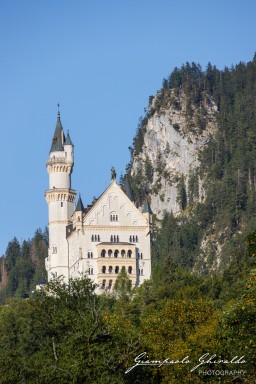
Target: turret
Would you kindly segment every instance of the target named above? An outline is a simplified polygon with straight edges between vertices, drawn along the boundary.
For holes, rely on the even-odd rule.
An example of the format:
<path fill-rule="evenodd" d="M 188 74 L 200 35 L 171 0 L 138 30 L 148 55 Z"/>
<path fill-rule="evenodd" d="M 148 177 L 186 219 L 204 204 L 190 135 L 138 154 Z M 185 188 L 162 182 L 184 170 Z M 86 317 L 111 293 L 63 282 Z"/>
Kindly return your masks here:
<path fill-rule="evenodd" d="M 150 198 L 146 197 L 143 204 L 142 209 L 141 211 L 143 215 L 147 220 L 150 226 L 152 223 L 152 211 L 149 203 L 149 199 Z"/>
<path fill-rule="evenodd" d="M 74 214 L 73 215 L 73 222 L 74 226 L 78 232 L 79 231 L 82 230 L 82 225 L 83 219 L 82 214 L 83 216 L 84 207 L 80 194 L 79 195 L 78 201 L 77 203 Z"/>
<path fill-rule="evenodd" d="M 45 197 L 48 204 L 49 220 L 49 246 L 48 257 L 46 261 L 46 268 L 48 272 L 48 279 L 61 275 L 68 277 L 69 258 L 68 251 L 68 247 L 66 239 L 66 226 L 71 223 L 71 217 L 74 211 L 76 191 L 71 188 L 71 176 L 74 163 L 74 148 L 68 132 L 66 140 L 64 133 L 60 117 L 60 112 L 58 112 L 57 121 L 55 130 L 50 150 L 50 156 L 46 164 L 49 177 L 49 188 L 45 193 Z"/>

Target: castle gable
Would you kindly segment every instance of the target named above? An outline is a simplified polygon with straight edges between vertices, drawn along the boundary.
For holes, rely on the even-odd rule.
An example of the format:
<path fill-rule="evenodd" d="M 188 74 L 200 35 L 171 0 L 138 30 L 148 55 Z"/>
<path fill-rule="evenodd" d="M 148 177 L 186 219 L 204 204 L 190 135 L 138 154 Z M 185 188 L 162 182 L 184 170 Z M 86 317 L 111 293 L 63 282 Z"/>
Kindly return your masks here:
<path fill-rule="evenodd" d="M 85 216 L 82 223 L 86 226 L 111 226 L 116 227 L 121 226 L 125 226 L 129 227 L 134 226 L 148 226 L 148 223 L 146 219 L 117 184 L 113 179 L 110 185 L 100 197 L 90 210 Z"/>

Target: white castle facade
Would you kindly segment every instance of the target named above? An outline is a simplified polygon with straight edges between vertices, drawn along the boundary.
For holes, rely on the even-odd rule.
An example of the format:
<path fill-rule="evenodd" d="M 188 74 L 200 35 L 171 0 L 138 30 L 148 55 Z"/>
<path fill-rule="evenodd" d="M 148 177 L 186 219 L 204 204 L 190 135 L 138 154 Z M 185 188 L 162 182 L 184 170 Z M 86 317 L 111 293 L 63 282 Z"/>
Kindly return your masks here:
<path fill-rule="evenodd" d="M 112 179 L 109 185 L 99 198 L 94 200 L 91 204 L 84 208 L 80 195 L 76 201 L 76 191 L 71 188 L 71 176 L 74 163 L 74 147 L 71 141 L 69 134 L 65 137 L 59 113 L 58 114 L 57 123 L 50 151 L 50 156 L 46 164 L 49 177 L 49 189 L 44 193 L 48 205 L 49 219 L 49 248 L 46 260 L 46 268 L 48 275 L 48 281 L 62 275 L 67 282 L 69 278 L 80 278 L 87 275 L 98 286 L 97 290 L 111 290 L 123 266 L 132 282 L 132 287 L 138 286 L 145 280 L 150 278 L 151 272 L 150 232 L 151 218 L 151 212 L 147 201 L 140 210 L 134 204 L 122 189 L 115 181 L 115 171 L 112 169 Z"/>

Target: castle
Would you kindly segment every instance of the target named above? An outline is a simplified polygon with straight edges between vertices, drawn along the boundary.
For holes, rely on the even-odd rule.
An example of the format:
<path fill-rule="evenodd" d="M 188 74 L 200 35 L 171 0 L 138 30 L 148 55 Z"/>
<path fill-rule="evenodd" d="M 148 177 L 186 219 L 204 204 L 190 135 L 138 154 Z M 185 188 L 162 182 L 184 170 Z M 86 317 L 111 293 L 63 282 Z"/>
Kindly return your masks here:
<path fill-rule="evenodd" d="M 49 179 L 49 189 L 44 193 L 48 205 L 49 223 L 49 248 L 46 260 L 46 268 L 48 275 L 48 281 L 62 275 L 67 283 L 69 278 L 79 278 L 86 276 L 97 284 L 97 291 L 111 290 L 123 266 L 134 288 L 150 278 L 151 270 L 150 234 L 151 212 L 147 200 L 139 210 L 128 196 L 116 182 L 116 171 L 112 168 L 112 178 L 110 184 L 98 199 L 94 199 L 91 205 L 84 207 L 81 196 L 76 200 L 76 190 L 71 188 L 71 177 L 74 164 L 74 146 L 68 133 L 65 137 L 60 117 L 60 112 L 58 112 L 56 127 L 52 141 L 49 158 L 46 163 Z"/>

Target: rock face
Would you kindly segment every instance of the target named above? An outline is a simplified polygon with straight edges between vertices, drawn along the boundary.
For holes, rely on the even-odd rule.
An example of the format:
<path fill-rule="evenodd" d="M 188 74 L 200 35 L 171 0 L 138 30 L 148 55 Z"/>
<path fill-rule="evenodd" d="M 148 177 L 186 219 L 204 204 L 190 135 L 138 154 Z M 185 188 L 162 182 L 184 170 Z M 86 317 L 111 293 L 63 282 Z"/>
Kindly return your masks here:
<path fill-rule="evenodd" d="M 140 152 L 133 156 L 131 171 L 132 176 L 136 174 L 141 170 L 151 197 L 151 207 L 153 212 L 161 219 L 165 211 L 178 215 L 188 204 L 194 201 L 202 201 L 204 198 L 203 177 L 201 172 L 199 177 L 198 170 L 200 163 L 200 154 L 204 148 L 213 137 L 217 129 L 216 118 L 217 107 L 210 98 L 205 95 L 200 105 L 188 105 L 188 100 L 184 94 L 176 95 L 170 90 L 164 107 L 150 115 L 144 128 L 144 138 L 142 147 Z M 153 99 L 150 109 L 154 110 L 158 95 Z"/>

